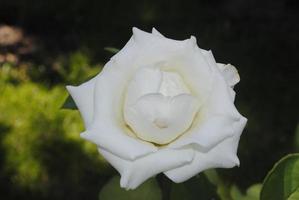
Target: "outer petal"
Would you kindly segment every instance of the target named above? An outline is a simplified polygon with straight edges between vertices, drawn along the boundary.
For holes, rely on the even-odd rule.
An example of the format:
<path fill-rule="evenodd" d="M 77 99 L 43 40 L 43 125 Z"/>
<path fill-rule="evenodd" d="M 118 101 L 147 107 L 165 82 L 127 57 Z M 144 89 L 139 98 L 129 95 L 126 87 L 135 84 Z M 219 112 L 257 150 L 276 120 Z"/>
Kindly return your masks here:
<path fill-rule="evenodd" d="M 66 87 L 68 91 L 74 100 L 83 118 L 84 122 L 86 128 L 89 128 L 92 122 L 94 109 L 94 90 L 96 79 L 100 76 L 98 75 L 90 80 L 76 87 L 74 86 L 68 86 Z"/>
<path fill-rule="evenodd" d="M 218 68 L 220 69 L 221 73 L 224 77 L 228 85 L 232 87 L 237 84 L 240 80 L 240 77 L 237 70 L 233 65 L 229 64 L 227 64 L 217 63 Z"/>
<path fill-rule="evenodd" d="M 112 58 L 119 66 L 125 67 L 128 72 L 132 76 L 137 69 L 144 66 L 152 65 L 159 66 L 162 70 L 169 71 L 175 71 L 179 73 L 187 83 L 194 91 L 201 101 L 204 99 L 210 91 L 213 77 L 213 71 L 202 54 L 198 49 L 195 37 L 191 37 L 190 39 L 179 41 L 170 39 L 163 37 L 155 31 L 153 34 L 142 31 L 136 28 L 133 28 L 133 36 L 122 50 Z"/>
<path fill-rule="evenodd" d="M 200 51 L 204 56 L 209 65 L 214 68 L 217 68 L 217 64 L 211 50 L 198 49 L 200 50 Z"/>
<path fill-rule="evenodd" d="M 120 68 L 111 61 L 110 61 L 102 71 L 98 79 L 96 80 L 94 92 L 95 92 L 94 97 L 95 102 L 94 109 L 94 118 L 91 126 L 85 132 L 81 134 L 82 137 L 96 144 L 100 147 L 117 155 L 126 159 L 136 159 L 136 158 L 156 151 L 157 147 L 150 143 L 140 141 L 132 136 L 123 119 L 122 106 L 124 99 L 124 92 L 127 80 L 125 79 L 127 75 L 124 68 Z"/>
<path fill-rule="evenodd" d="M 189 131 L 184 135 L 169 145 L 170 148 L 178 149 L 184 146 L 193 145 L 198 145 L 200 149 L 205 149 L 205 151 L 207 151 L 212 148 L 220 142 L 226 139 L 227 138 L 232 137 L 234 133 L 233 131 L 233 127 L 234 125 L 239 123 L 239 121 L 234 121 L 234 119 L 230 117 L 226 116 L 220 116 L 215 116 L 208 119 L 206 119 L 199 125 L 192 130 Z"/>
<path fill-rule="evenodd" d="M 203 150 L 197 148 L 197 151 L 195 151 L 195 157 L 191 163 L 175 169 L 165 172 L 165 175 L 175 182 L 179 183 L 185 181 L 200 172 L 210 168 L 230 168 L 239 165 L 239 160 L 236 154 L 240 136 L 245 125 L 247 120 L 246 118 L 242 118 L 238 124 L 234 128 L 234 136 L 226 139 L 220 143 L 210 150 L 206 152 Z"/>
<path fill-rule="evenodd" d="M 152 28 L 152 34 L 162 37 L 164 37 L 159 31 L 154 28 Z"/>
<path fill-rule="evenodd" d="M 126 127 L 122 128 L 116 127 L 110 125 L 106 125 L 100 124 L 90 130 L 84 131 L 86 132 L 81 133 L 81 137 L 94 143 L 99 147 L 116 155 L 125 159 L 130 160 L 134 160 L 138 158 L 157 151 L 157 147 L 149 143 L 140 140 L 125 134 L 124 129 L 125 131 Z"/>
<path fill-rule="evenodd" d="M 200 50 L 209 64 L 211 66 L 218 70 L 216 71 L 220 71 L 220 72 L 224 78 L 228 86 L 230 86 L 229 91 L 232 101 L 234 101 L 235 97 L 235 92 L 233 89 L 234 85 L 238 83 L 240 80 L 239 74 L 238 73 L 235 67 L 229 64 L 225 65 L 226 64 L 216 63 L 214 56 L 210 50 L 208 51 L 201 49 Z"/>
<path fill-rule="evenodd" d="M 134 161 L 129 161 L 122 159 L 111 153 L 102 149 L 99 149 L 100 153 L 104 156 L 121 175 L 121 181 L 120 183 L 121 187 L 128 189 L 134 189 L 144 182 L 144 181 L 153 176 L 159 173 L 179 167 L 180 167 L 189 163 L 192 161 L 195 152 L 191 149 L 174 150 L 168 149 L 162 149 L 156 152 L 143 157 L 138 159 Z"/>
<path fill-rule="evenodd" d="M 209 65 L 214 67 L 218 69 L 221 73 L 225 80 L 228 85 L 233 88 L 233 86 L 237 84 L 240 80 L 240 77 L 237 70 L 233 65 L 229 64 L 216 63 L 215 59 L 211 51 L 209 49 L 209 51 L 202 49 L 200 49 L 200 51 L 204 56 Z"/>
<path fill-rule="evenodd" d="M 178 51 L 184 50 L 188 42 L 188 40 L 179 41 L 166 38 L 158 34 L 153 34 L 145 32 L 136 28 L 133 28 L 133 35 L 129 41 L 122 50 L 121 50 L 111 58 L 122 65 L 122 66 L 127 68 L 127 70 L 130 69 L 136 70 L 138 67 L 154 63 L 165 60 Z"/>
<path fill-rule="evenodd" d="M 190 130 L 181 137 L 169 145 L 172 148 L 180 148 L 187 145 L 192 144 L 196 144 L 203 148 L 208 149 L 214 147 L 218 143 L 225 139 L 234 135 L 233 128 L 236 124 L 240 123 L 242 116 L 239 114 L 234 105 L 229 92 L 229 88 L 220 74 L 221 73 L 215 73 L 214 83 L 212 92 L 210 96 L 202 107 Z"/>

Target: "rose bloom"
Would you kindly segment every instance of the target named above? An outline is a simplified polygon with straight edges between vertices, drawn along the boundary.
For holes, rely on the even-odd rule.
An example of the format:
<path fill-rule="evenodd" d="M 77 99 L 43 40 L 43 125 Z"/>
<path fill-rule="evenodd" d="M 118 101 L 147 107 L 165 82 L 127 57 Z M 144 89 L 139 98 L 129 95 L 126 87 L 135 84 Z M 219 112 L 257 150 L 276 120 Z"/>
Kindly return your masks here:
<path fill-rule="evenodd" d="M 235 94 L 233 87 L 240 79 L 236 69 L 232 65 L 216 63 L 211 51 L 200 49 L 197 45 L 195 36 L 181 41 L 166 38 L 153 28 L 151 34 L 133 27 L 133 35 L 122 50 L 112 57 L 97 76 L 77 87 L 67 86 L 69 92 L 73 98 L 84 120 L 86 131 L 81 133 L 82 137 L 96 144 L 100 153 L 121 175 L 120 186 L 127 189 L 134 189 L 149 178 L 162 172 L 170 179 L 176 183 L 183 182 L 202 171 L 211 168 L 230 168 L 240 164 L 236 153 L 241 133 L 247 121 L 237 110 L 234 104 Z"/>

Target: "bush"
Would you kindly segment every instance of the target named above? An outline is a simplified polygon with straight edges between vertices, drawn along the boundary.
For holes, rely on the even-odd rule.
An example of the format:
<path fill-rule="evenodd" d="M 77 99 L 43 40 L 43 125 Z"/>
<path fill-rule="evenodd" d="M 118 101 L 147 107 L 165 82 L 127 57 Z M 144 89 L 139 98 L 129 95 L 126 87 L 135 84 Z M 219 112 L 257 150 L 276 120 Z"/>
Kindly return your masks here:
<path fill-rule="evenodd" d="M 101 186 L 109 177 L 112 171 L 99 155 L 96 148 L 93 144 L 86 142 L 79 138 L 79 132 L 83 130 L 83 126 L 78 111 L 72 111 L 60 110 L 60 107 L 67 94 L 63 86 L 57 86 L 49 90 L 30 82 L 17 85 L 2 82 L 0 86 L 1 95 L 0 106 L 1 154 L 6 156 L 2 159 L 2 168 L 0 165 L 1 175 L 6 181 L 0 182 L 0 188 L 9 188 L 11 192 L 3 190 L 0 194 L 5 199 L 11 198 L 48 199 L 82 199 L 88 197 L 95 199 Z"/>

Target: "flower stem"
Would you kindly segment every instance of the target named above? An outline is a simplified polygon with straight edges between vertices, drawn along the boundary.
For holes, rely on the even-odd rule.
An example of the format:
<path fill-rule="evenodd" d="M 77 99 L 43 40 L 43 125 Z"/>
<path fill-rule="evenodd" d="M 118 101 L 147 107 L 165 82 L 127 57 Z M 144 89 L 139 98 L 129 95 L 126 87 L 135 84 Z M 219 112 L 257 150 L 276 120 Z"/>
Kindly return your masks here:
<path fill-rule="evenodd" d="M 165 175 L 161 173 L 156 176 L 156 178 L 160 186 L 162 194 L 162 200 L 170 200 L 170 195 L 172 183 L 172 181 L 168 179 Z"/>

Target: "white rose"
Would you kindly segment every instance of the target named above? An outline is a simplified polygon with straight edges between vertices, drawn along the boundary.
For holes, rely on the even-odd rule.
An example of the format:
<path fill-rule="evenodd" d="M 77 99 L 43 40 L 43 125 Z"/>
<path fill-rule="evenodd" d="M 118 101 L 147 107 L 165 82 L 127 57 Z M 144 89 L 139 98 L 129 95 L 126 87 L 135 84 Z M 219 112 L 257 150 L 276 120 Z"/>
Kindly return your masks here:
<path fill-rule="evenodd" d="M 239 160 L 236 154 L 240 135 L 246 123 L 247 119 L 240 115 L 234 105 L 235 92 L 232 87 L 240 80 L 236 69 L 231 65 L 220 64 L 215 62 L 212 52 L 201 49 L 197 46 L 195 37 L 181 41 L 166 38 L 154 29 L 150 34 L 133 27 L 133 35 L 123 49 L 114 56 L 104 67 L 101 73 L 89 81 L 77 87 L 67 86 L 69 92 L 75 101 L 84 120 L 86 131 L 81 134 L 82 137 L 96 144 L 100 152 L 107 160 L 121 175 L 120 186 L 129 189 L 134 189 L 150 177 L 162 172 L 174 182 L 182 182 L 209 168 L 230 168 L 239 164 Z"/>

